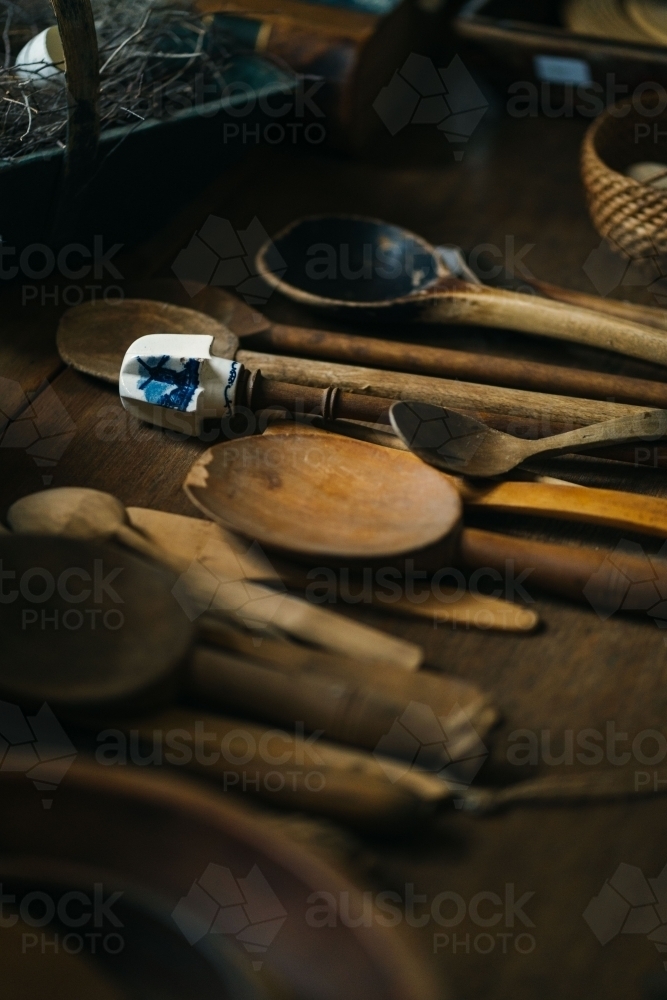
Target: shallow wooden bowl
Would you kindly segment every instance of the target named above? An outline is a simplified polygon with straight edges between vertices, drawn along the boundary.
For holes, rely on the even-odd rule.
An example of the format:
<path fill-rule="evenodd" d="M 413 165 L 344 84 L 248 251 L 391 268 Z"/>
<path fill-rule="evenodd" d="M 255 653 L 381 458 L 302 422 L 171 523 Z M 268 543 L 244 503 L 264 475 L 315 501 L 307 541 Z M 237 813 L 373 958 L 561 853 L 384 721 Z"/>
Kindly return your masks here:
<path fill-rule="evenodd" d="M 305 558 L 326 557 L 334 559 L 391 559 L 422 550 L 448 548 L 456 540 L 463 510 L 457 490 L 439 472 L 407 454 L 335 434 L 319 435 L 297 431 L 289 434 L 269 434 L 221 444 L 207 451 L 192 467 L 184 485 L 187 495 L 206 515 L 226 527 L 257 540 L 263 545 Z"/>

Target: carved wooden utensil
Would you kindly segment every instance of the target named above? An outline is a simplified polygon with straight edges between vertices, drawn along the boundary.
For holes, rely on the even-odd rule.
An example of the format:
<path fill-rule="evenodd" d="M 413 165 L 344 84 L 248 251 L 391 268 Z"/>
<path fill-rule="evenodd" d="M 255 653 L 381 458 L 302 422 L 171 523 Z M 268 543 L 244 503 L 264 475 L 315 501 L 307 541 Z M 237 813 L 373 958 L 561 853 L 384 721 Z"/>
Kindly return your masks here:
<path fill-rule="evenodd" d="M 199 509 L 223 526 L 259 541 L 261 545 L 306 559 L 371 560 L 395 560 L 417 552 L 432 553 L 433 558 L 445 558 L 452 553 L 460 523 L 462 508 L 457 490 L 445 477 L 409 454 L 401 454 L 338 435 L 316 437 L 296 432 L 288 435 L 264 435 L 218 445 L 204 453 L 193 465 L 183 486 L 188 496 Z"/>
<path fill-rule="evenodd" d="M 471 477 L 493 477 L 507 473 L 526 460 L 541 455 L 552 457 L 601 445 L 655 440 L 667 433 L 667 410 L 655 410 L 599 423 L 573 431 L 530 441 L 500 432 L 463 413 L 424 403 L 396 402 L 390 409 L 390 421 L 395 432 L 414 454 L 435 467 Z"/>
<path fill-rule="evenodd" d="M 37 535 L 0 538 L 2 568 L 17 580 L 46 579 L 46 591 L 35 590 L 39 611 L 27 582 L 22 584 L 14 599 L 0 606 L 3 643 L 0 653 L 0 695 L 32 709 L 45 702 L 64 717 L 137 713 L 171 702 L 181 691 L 207 705 L 218 705 L 232 712 L 283 725 L 302 724 L 307 732 L 321 730 L 324 735 L 350 745 L 375 750 L 382 740 L 387 753 L 400 758 L 410 752 L 398 741 L 386 743 L 393 723 L 415 702 L 441 718 L 451 741 L 447 746 L 453 760 L 466 760 L 498 716 L 479 688 L 454 678 L 397 672 L 400 677 L 385 681 L 371 668 L 370 677 L 362 662 L 356 679 L 281 670 L 215 649 L 192 645 L 195 631 L 173 597 L 173 578 L 162 569 L 105 545 Z M 442 745 L 432 763 L 445 765 L 451 762 Z"/>
<path fill-rule="evenodd" d="M 667 561 L 660 558 L 648 559 L 621 548 L 611 554 L 600 549 L 546 543 L 465 527 L 461 533 L 454 556 L 454 561 L 471 569 L 492 569 L 501 574 L 505 574 L 507 560 L 512 560 L 516 573 L 528 573 L 530 582 L 549 592 L 584 602 L 602 614 L 619 610 L 644 612 L 641 604 L 634 606 L 623 598 L 623 581 L 652 578 L 667 590 Z M 545 482 L 503 482 L 486 485 L 441 473 L 459 491 L 465 507 L 481 507 L 536 516 L 554 517 L 657 535 L 667 537 L 667 500 L 635 494 Z M 290 424 L 272 426 L 264 436 L 310 436 L 323 440 L 322 447 L 326 447 L 326 437 L 342 433 L 393 453 L 406 451 L 406 445 L 394 434 L 339 420 L 330 431 Z"/>
<path fill-rule="evenodd" d="M 270 573 L 270 564 L 258 554 L 248 553 L 238 540 L 218 529 L 214 538 L 209 523 L 191 519 L 163 516 L 161 530 L 151 536 L 132 524 L 122 503 L 110 494 L 86 488 L 64 487 L 31 494 L 15 502 L 7 512 L 7 521 L 14 532 L 21 534 L 53 535 L 84 540 L 114 540 L 184 576 L 182 600 L 187 601 L 192 618 L 206 612 L 230 616 L 240 624 L 280 630 L 302 641 L 349 656 L 383 662 L 411 670 L 417 669 L 424 658 L 420 647 L 261 584 L 281 582 L 276 572 Z M 184 530 L 182 521 L 194 521 L 189 531 Z"/>
<path fill-rule="evenodd" d="M 326 388 L 334 383 L 345 391 L 365 394 L 393 401 L 399 399 L 420 401 L 468 411 L 490 425 L 503 430 L 520 423 L 526 434 L 535 437 L 601 421 L 640 411 L 629 405 L 484 385 L 449 379 L 369 368 L 239 349 L 238 337 L 210 315 L 162 302 L 126 299 L 118 302 L 91 302 L 69 309 L 61 319 L 57 337 L 58 349 L 63 361 L 90 375 L 117 385 L 124 354 L 133 342 L 143 336 L 161 333 L 185 333 L 212 338 L 211 354 L 220 358 L 235 359 L 250 369 L 260 369 L 268 379 L 304 386 Z M 659 391 L 656 404 L 662 405 Z"/>
<path fill-rule="evenodd" d="M 415 319 L 423 322 L 467 324 L 497 327 L 584 344 L 667 365 L 667 342 L 654 329 L 553 300 L 496 289 L 453 277 L 434 247 L 414 233 L 377 220 L 343 216 L 298 219 L 266 243 L 257 254 L 256 267 L 266 282 L 297 302 L 313 308 L 334 312 L 355 321 L 372 320 Z M 286 270 L 273 266 L 276 253 L 286 264 Z"/>

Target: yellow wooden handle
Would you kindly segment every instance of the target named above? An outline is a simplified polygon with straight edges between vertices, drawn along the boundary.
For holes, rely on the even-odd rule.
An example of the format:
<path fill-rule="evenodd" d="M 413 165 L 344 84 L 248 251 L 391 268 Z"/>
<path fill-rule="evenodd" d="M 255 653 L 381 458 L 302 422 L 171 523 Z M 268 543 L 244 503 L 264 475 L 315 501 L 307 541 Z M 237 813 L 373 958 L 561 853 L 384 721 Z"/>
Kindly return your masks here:
<path fill-rule="evenodd" d="M 512 481 L 479 487 L 457 480 L 465 505 L 557 518 L 595 524 L 667 538 L 667 499 L 611 490 L 574 486 Z"/>

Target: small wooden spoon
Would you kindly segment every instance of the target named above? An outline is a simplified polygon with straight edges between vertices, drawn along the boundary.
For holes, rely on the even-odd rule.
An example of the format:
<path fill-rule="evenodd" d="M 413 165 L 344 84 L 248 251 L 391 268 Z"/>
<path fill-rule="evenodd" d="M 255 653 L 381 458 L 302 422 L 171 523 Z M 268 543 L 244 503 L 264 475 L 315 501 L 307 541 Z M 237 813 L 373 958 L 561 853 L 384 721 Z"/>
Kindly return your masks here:
<path fill-rule="evenodd" d="M 426 403 L 412 402 L 396 402 L 390 408 L 390 421 L 395 432 L 409 449 L 427 463 L 441 469 L 472 477 L 493 477 L 507 473 L 526 460 L 538 455 L 556 456 L 605 444 L 615 444 L 651 440 L 663 436 L 667 430 L 667 410 L 654 410 L 591 425 L 577 430 L 530 441 L 498 431 L 463 413 Z"/>
<path fill-rule="evenodd" d="M 85 488 L 65 487 L 28 495 L 15 502 L 8 511 L 7 520 L 14 533 L 52 535 L 85 540 L 115 540 L 180 574 L 185 574 L 194 616 L 204 610 L 232 616 L 237 622 L 280 629 L 298 639 L 345 655 L 380 661 L 414 671 L 422 663 L 423 653 L 419 647 L 300 599 L 248 580 L 248 574 L 267 580 L 267 561 L 258 555 L 247 554 L 234 540 L 206 522 L 196 520 L 192 526 L 169 523 L 167 544 L 160 544 L 158 536 L 152 540 L 131 524 L 124 505 L 111 494 Z M 278 574 L 274 572 L 273 583 L 279 582 Z"/>

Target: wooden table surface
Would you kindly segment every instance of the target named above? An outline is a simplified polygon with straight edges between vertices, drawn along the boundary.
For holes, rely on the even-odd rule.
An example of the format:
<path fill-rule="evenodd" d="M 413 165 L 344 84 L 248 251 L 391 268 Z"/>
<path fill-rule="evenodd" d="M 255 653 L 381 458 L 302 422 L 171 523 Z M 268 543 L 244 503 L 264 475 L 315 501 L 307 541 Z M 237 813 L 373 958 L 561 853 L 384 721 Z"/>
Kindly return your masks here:
<path fill-rule="evenodd" d="M 368 889 L 421 895 L 415 911 L 419 918 L 440 893 L 458 893 L 469 909 L 456 923 L 458 897 L 442 897 L 442 920 L 414 920 L 426 956 L 450 987 L 452 996 L 473 1000 L 612 997 L 622 999 L 667 996 L 663 957 L 645 934 L 621 934 L 603 947 L 581 915 L 621 864 L 636 866 L 651 879 L 667 865 L 667 799 L 662 794 L 607 802 L 515 807 L 482 820 L 453 810 L 408 841 L 367 841 L 373 861 L 367 872 Z M 195 204 L 187 220 L 192 233 L 211 211 L 244 229 L 255 216 L 270 234 L 300 215 L 334 211 L 377 216 L 406 226 L 435 242 L 456 243 L 468 251 L 483 244 L 515 249 L 534 276 L 582 290 L 594 291 L 582 265 L 600 242 L 588 219 L 578 173 L 578 149 L 586 123 L 564 119 L 503 119 L 489 115 L 457 164 L 441 134 L 394 157 L 387 142 L 369 162 L 359 163 L 314 149 L 258 149 Z M 493 696 L 504 718 L 491 741 L 483 781 L 496 782 L 550 773 L 641 772 L 639 782 L 667 779 L 667 763 L 647 764 L 657 745 L 647 740 L 628 762 L 619 757 L 646 729 L 664 733 L 667 713 L 667 635 L 647 615 L 601 620 L 592 609 L 534 595 L 544 627 L 529 637 L 470 631 L 388 617 L 358 605 L 339 610 L 424 644 L 429 665 L 474 681 Z M 125 503 L 196 515 L 180 487 L 187 470 L 201 450 L 200 442 L 171 440 L 154 428 L 129 423 L 113 389 L 62 367 L 53 346 L 59 306 L 21 306 L 19 290 L 5 295 L 0 367 L 3 412 L 30 433 L 26 395 L 42 389 L 32 406 L 55 441 L 52 465 L 39 464 L 23 445 L 4 439 L 0 451 L 0 517 L 14 499 L 47 486 L 83 485 L 111 491 Z M 403 329 L 394 332 L 399 336 L 555 360 L 562 364 L 590 363 L 628 373 L 647 373 L 649 366 L 495 331 Z M 552 475 L 667 496 L 666 472 L 597 462 L 563 460 L 549 467 Z M 486 521 L 525 534 L 615 546 L 617 534 L 554 524 L 521 524 L 487 517 Z M 567 763 L 567 746 L 593 729 L 612 740 L 596 764 Z M 265 309 L 274 319 L 314 326 L 332 326 L 274 296 Z M 514 765 L 510 751 L 522 729 L 544 744 L 537 764 Z M 143 254 L 166 275 L 175 254 L 173 243 L 161 236 Z M 483 896 L 476 916 L 478 893 L 517 899 L 530 894 L 520 913 Z M 644 287 L 617 288 L 613 294 L 655 304 Z M 127 277 L 143 262 L 139 253 L 127 263 Z"/>

